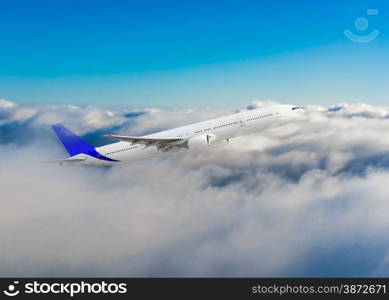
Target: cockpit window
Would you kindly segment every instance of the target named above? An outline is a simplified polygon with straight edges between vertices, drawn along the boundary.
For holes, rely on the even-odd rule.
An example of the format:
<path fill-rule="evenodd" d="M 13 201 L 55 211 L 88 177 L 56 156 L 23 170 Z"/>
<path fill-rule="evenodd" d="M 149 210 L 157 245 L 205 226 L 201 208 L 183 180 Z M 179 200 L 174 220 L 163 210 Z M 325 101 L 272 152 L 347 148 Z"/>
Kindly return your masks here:
<path fill-rule="evenodd" d="M 293 107 L 292 110 L 301 109 L 303 108 L 300 107 Z"/>

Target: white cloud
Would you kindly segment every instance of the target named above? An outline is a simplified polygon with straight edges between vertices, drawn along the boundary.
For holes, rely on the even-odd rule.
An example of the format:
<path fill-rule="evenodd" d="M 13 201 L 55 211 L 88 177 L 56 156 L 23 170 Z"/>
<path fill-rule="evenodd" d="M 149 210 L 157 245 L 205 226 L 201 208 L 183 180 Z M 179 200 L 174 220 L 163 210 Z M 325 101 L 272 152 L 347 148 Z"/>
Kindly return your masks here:
<path fill-rule="evenodd" d="M 0 109 L 4 109 L 5 107 L 5 109 L 12 108 L 16 106 L 16 104 L 10 101 L 4 99 L 0 99 Z"/>
<path fill-rule="evenodd" d="M 385 240 L 389 226 L 388 182 L 389 178 L 389 129 L 388 108 L 357 104 L 342 104 L 330 107 L 308 106 L 307 121 L 280 129 L 235 139 L 228 146 L 203 153 L 182 152 L 108 169 L 67 167 L 38 163 L 56 156 L 54 137 L 49 135 L 48 126 L 51 122 L 63 122 L 77 132 L 85 133 L 97 130 L 113 130 L 128 134 L 137 134 L 221 115 L 227 112 L 204 110 L 112 110 L 113 115 L 99 108 L 40 107 L 29 119 L 19 120 L 21 128 L 0 127 L 5 136 L 0 146 L 0 187 L 3 195 L 0 201 L 0 276 L 137 276 L 250 276 L 327 275 L 382 276 L 388 269 L 389 244 Z M 7 131 L 22 129 L 36 137 L 23 147 L 17 147 L 16 137 Z M 343 265 L 352 265 L 354 269 L 338 269 Z M 338 252 L 347 251 L 347 262 Z M 13 108 L 15 113 L 27 107 L 18 106 Z M 327 257 L 325 270 L 319 263 Z M 379 247 L 382 252 L 372 254 L 374 247 Z M 44 148 L 40 143 L 43 137 L 47 141 Z M 14 115 L 2 122 L 11 122 Z"/>
<path fill-rule="evenodd" d="M 28 108 L 23 108 L 16 110 L 15 111 L 13 115 L 13 119 L 19 120 L 28 119 L 32 117 L 36 114 L 37 110 L 37 109 L 26 107 Z"/>

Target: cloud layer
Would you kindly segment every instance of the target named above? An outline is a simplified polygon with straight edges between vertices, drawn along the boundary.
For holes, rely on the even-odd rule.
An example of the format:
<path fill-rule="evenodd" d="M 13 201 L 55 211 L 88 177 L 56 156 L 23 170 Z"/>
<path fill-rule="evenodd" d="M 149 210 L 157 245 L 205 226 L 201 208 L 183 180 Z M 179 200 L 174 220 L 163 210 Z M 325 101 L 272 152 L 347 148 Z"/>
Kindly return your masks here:
<path fill-rule="evenodd" d="M 387 276 L 389 265 L 389 243 L 387 236 L 389 225 L 389 107 L 375 107 L 364 104 L 341 104 L 328 107 L 307 105 L 307 120 L 280 129 L 233 139 L 230 145 L 201 153 L 182 152 L 111 168 L 83 168 L 41 164 L 44 160 L 62 158 L 65 154 L 49 128 L 52 123 L 61 122 L 96 144 L 107 142 L 100 136 L 105 133 L 142 134 L 230 113 L 210 110 L 108 109 L 92 107 L 54 106 L 26 107 L 0 99 L 0 185 L 2 193 L 0 200 L 0 276 Z M 254 102 L 247 109 L 268 105 L 263 102 Z"/>

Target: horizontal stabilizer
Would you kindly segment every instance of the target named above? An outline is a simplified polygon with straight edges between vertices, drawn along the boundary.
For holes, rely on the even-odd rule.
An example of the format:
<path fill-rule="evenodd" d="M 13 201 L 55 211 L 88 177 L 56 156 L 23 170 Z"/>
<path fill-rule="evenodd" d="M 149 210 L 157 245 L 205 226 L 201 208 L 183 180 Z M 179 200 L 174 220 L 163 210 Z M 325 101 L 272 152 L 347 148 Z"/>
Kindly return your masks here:
<path fill-rule="evenodd" d="M 62 163 L 66 162 L 67 164 L 67 162 L 72 163 L 77 162 L 81 162 L 87 159 L 85 158 L 74 158 L 70 157 L 70 158 L 58 160 L 46 161 L 44 162 L 47 163 Z"/>

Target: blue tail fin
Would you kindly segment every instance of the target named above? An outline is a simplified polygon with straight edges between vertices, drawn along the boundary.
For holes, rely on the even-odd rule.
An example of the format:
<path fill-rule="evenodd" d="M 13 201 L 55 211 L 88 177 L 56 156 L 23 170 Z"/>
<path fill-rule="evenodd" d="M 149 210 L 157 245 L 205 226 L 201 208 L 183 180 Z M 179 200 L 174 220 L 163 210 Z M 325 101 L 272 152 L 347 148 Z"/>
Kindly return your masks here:
<path fill-rule="evenodd" d="M 95 147 L 60 124 L 56 124 L 51 126 L 69 154 L 71 156 L 73 156 L 82 153 L 86 153 L 94 152 L 95 148 Z"/>

